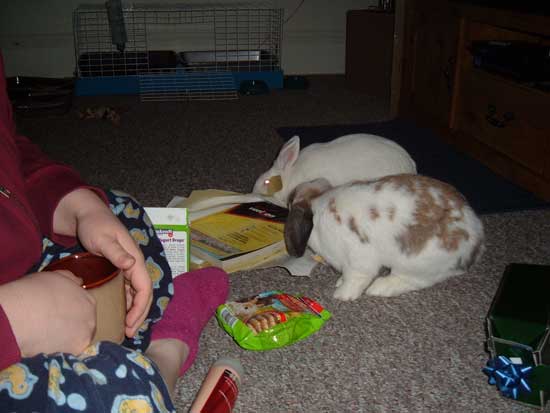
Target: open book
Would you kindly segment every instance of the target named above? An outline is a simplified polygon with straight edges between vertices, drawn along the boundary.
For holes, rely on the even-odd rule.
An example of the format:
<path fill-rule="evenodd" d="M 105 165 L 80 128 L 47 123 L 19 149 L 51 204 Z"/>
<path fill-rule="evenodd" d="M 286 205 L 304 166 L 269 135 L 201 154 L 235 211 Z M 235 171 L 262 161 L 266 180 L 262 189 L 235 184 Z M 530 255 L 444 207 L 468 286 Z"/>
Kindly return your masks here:
<path fill-rule="evenodd" d="M 201 190 L 192 192 L 188 198 L 174 197 L 167 206 L 172 207 L 184 207 L 189 209 L 191 248 L 191 268 L 197 268 L 212 265 L 222 268 L 229 273 L 248 269 L 280 266 L 285 268 L 293 275 L 309 275 L 317 263 L 311 252 L 299 258 L 290 257 L 287 253 L 284 242 L 284 226 L 288 212 L 286 208 L 270 203 L 268 198 L 263 198 L 255 194 L 245 194 L 216 190 Z M 197 208 L 198 205 L 208 205 L 207 209 Z M 249 202 L 231 203 L 236 200 Z"/>

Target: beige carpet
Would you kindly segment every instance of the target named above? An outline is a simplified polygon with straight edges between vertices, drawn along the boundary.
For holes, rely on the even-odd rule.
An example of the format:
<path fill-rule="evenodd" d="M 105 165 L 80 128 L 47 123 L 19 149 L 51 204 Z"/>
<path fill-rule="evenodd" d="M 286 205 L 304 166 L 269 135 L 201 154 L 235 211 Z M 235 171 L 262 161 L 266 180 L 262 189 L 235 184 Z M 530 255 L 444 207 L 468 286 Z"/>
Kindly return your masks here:
<path fill-rule="evenodd" d="M 178 384 L 177 411 L 187 410 L 210 364 L 222 355 L 240 358 L 246 373 L 236 409 L 239 413 L 337 412 L 519 412 L 527 409 L 500 397 L 481 371 L 488 357 L 484 350 L 484 319 L 505 265 L 510 262 L 550 263 L 550 210 L 541 210 L 484 216 L 488 245 L 486 256 L 470 273 L 425 290 L 389 299 L 364 297 L 353 303 L 338 302 L 331 297 L 337 276 L 331 269 L 320 266 L 311 278 L 292 278 L 278 268 L 237 273 L 231 276 L 231 298 L 238 298 L 273 289 L 310 295 L 325 305 L 334 316 L 317 334 L 293 346 L 267 352 L 242 351 L 212 319 L 203 333 L 198 360 Z M 264 96 L 244 97 L 234 102 L 139 103 L 136 98 L 87 98 L 76 101 L 79 108 L 94 104 L 109 104 L 121 110 L 121 126 L 115 128 L 107 121 L 93 120 L 81 121 L 72 113 L 60 117 L 19 119 L 21 129 L 54 157 L 73 164 L 92 183 L 106 187 L 123 189 L 133 194 L 148 206 L 163 206 L 175 195 L 186 195 L 190 190 L 210 187 L 241 191 L 249 190 L 257 176 L 269 167 L 282 142 L 274 129 L 282 126 L 362 123 L 385 119 L 386 103 L 345 89 L 341 77 L 314 77 L 307 91 L 280 91 Z"/>

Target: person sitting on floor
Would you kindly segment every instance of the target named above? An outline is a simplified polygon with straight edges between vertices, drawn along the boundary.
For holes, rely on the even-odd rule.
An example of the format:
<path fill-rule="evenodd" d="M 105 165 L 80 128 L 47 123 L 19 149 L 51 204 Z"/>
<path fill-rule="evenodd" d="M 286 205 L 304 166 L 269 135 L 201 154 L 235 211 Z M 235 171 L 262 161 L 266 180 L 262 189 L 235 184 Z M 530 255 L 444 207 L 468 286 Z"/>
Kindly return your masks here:
<path fill-rule="evenodd" d="M 50 159 L 27 138 L 17 133 L 6 91 L 3 62 L 0 54 L 0 339 L 3 349 L 0 355 L 0 411 L 101 412 L 137 411 L 157 412 L 176 411 L 172 399 L 177 379 L 188 369 L 195 359 L 201 332 L 219 304 L 226 300 L 228 292 L 228 276 L 222 270 L 210 268 L 184 274 L 173 279 L 162 246 L 142 206 L 129 195 L 116 191 L 105 191 L 85 183 L 73 169 Z M 82 281 L 69 271 L 41 271 L 49 262 L 83 250 L 105 257 L 124 272 L 127 296 L 126 339 L 121 345 L 105 341 L 90 345 L 95 328 L 96 318 L 95 302 L 81 285 Z M 146 234 L 137 243 L 130 233 Z"/>

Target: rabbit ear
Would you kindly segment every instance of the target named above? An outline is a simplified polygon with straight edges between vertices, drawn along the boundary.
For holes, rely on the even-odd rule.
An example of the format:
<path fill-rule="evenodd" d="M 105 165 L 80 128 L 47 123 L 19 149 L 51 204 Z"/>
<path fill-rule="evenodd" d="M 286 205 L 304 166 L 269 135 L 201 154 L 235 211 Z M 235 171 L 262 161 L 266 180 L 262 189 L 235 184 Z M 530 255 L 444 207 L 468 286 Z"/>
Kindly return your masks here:
<path fill-rule="evenodd" d="M 324 178 L 319 178 L 314 180 L 307 182 L 299 184 L 289 195 L 288 200 L 289 205 L 300 204 L 305 203 L 310 205 L 312 200 L 333 187 L 328 180 Z"/>
<path fill-rule="evenodd" d="M 300 137 L 296 135 L 285 143 L 281 149 L 277 158 L 274 163 L 275 167 L 282 171 L 289 167 L 293 166 L 297 159 L 299 154 L 300 148 Z"/>
<path fill-rule="evenodd" d="M 302 257 L 307 246 L 310 235 L 313 228 L 313 216 L 310 205 L 304 203 L 293 205 L 290 209 L 284 229 L 284 238 L 287 251 L 291 256 L 298 257 Z"/>
<path fill-rule="evenodd" d="M 332 187 L 326 179 L 322 178 L 316 180 L 298 185 L 292 192 L 289 198 L 290 208 L 289 214 L 285 225 L 284 232 L 285 245 L 288 253 L 292 256 L 299 257 L 303 255 L 307 246 L 309 238 L 313 229 L 313 215 L 311 207 L 311 201 Z"/>

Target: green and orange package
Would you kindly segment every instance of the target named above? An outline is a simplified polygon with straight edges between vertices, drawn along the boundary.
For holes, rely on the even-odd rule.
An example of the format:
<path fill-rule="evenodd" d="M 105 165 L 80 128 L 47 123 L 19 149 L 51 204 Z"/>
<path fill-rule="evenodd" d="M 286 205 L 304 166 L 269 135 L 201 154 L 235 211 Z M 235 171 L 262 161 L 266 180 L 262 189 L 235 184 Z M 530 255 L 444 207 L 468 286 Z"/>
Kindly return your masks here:
<path fill-rule="evenodd" d="M 231 335 L 240 346 L 249 350 L 268 350 L 283 347 L 294 343 L 307 337 L 320 329 L 332 315 L 316 301 L 302 295 L 292 295 L 279 291 L 268 291 L 243 300 L 228 302 L 218 307 L 216 314 L 219 323 L 226 332 Z"/>

